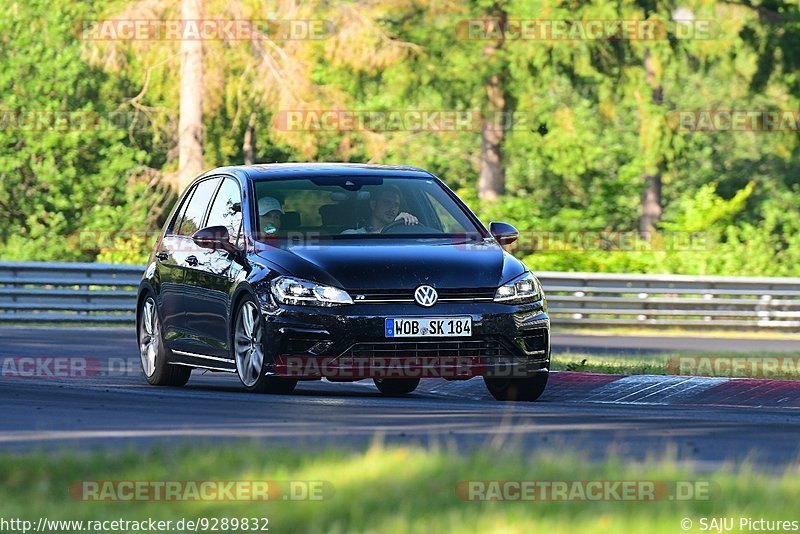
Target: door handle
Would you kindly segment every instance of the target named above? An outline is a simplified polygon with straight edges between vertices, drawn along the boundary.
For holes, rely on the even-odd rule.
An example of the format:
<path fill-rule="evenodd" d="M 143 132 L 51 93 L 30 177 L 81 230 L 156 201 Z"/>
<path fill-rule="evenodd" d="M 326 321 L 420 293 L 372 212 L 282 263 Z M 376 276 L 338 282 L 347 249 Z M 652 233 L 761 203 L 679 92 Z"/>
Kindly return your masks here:
<path fill-rule="evenodd" d="M 169 257 L 169 253 L 165 251 L 162 251 L 157 253 L 155 257 L 160 261 L 166 261 Z"/>
<path fill-rule="evenodd" d="M 186 258 L 185 263 L 189 265 L 190 266 L 197 266 L 199 262 L 198 261 L 197 257 L 193 255 L 191 255 Z"/>

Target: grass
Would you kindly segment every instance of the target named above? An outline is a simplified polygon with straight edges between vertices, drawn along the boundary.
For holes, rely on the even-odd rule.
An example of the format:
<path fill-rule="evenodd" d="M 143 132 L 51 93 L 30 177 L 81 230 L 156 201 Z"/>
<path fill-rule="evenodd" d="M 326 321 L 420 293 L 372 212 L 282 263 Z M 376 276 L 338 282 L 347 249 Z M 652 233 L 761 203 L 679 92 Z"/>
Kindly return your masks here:
<path fill-rule="evenodd" d="M 668 358 L 661 355 L 646 356 L 624 357 L 618 355 L 610 356 L 602 356 L 590 354 L 570 353 L 552 355 L 552 362 L 551 369 L 557 371 L 573 371 L 609 374 L 623 374 L 628 375 L 639 374 L 666 375 Z"/>
<path fill-rule="evenodd" d="M 696 328 L 660 327 L 656 328 L 647 326 L 635 327 L 561 327 L 557 325 L 553 327 L 553 334 L 608 336 L 666 337 L 675 337 L 741 339 L 800 340 L 800 333 L 773 329 L 749 330 L 714 328 L 712 324 L 706 324 Z"/>
<path fill-rule="evenodd" d="M 609 374 L 635 375 L 639 374 L 666 375 L 742 377 L 796 380 L 800 379 L 800 352 L 788 353 L 760 353 L 757 357 L 727 352 L 710 352 L 696 353 L 677 352 L 673 353 L 619 355 L 606 355 L 571 353 L 552 354 L 552 369 L 558 371 L 576 371 Z"/>
<path fill-rule="evenodd" d="M 719 471 L 700 475 L 664 459 L 635 465 L 616 459 L 591 464 L 582 457 L 561 452 L 528 456 L 510 451 L 490 451 L 462 454 L 447 448 L 388 448 L 378 445 L 358 454 L 332 450 L 316 453 L 271 449 L 263 444 L 251 443 L 237 446 L 200 446 L 113 453 L 0 454 L 0 518 L 21 518 L 36 522 L 38 518 L 84 520 L 140 520 L 150 518 L 176 521 L 181 518 L 268 517 L 271 532 L 550 532 L 554 533 L 681 532 L 680 521 L 688 516 L 697 526 L 699 517 L 748 517 L 771 519 L 789 519 L 800 492 L 800 478 L 796 467 L 782 475 L 771 475 L 742 467 L 734 471 Z M 83 502 L 70 497 L 66 488 L 78 480 L 327 480 L 336 489 L 321 501 L 287 502 Z M 456 484 L 468 480 L 536 480 L 540 481 L 607 480 L 682 481 L 708 483 L 712 491 L 708 500 L 662 500 L 654 502 L 467 502 L 456 496 Z"/>

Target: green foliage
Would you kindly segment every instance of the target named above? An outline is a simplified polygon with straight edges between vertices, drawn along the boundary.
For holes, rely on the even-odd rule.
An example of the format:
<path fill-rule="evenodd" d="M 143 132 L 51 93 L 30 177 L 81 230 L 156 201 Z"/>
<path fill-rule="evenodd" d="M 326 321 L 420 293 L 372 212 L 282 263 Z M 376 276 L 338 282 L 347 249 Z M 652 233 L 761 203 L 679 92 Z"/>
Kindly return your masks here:
<path fill-rule="evenodd" d="M 95 128 L 87 121 L 87 127 L 56 131 L 20 128 L 16 112 L 24 112 L 45 116 L 47 111 L 93 112 L 101 115 L 115 111 L 127 80 L 114 78 L 88 66 L 81 58 L 80 44 L 75 37 L 75 21 L 90 17 L 92 12 L 83 4 L 62 2 L 54 9 L 53 2 L 27 1 L 8 4 L 0 23 L 0 89 L 5 125 L 0 131 L 0 144 L 3 154 L 0 164 L 0 257 L 5 260 L 92 260 L 93 253 L 80 247 L 80 232 L 87 230 L 120 230 L 132 222 L 141 224 L 148 212 L 148 206 L 137 202 L 136 174 L 142 172 L 146 154 L 128 144 L 126 131 L 113 127 Z"/>
<path fill-rule="evenodd" d="M 795 132 L 690 132 L 676 127 L 669 113 L 684 110 L 795 110 L 800 108 L 798 73 L 800 6 L 782 0 L 750 6 L 716 0 L 642 0 L 571 2 L 560 0 L 476 0 L 458 3 L 410 1 L 303 5 L 302 16 L 373 21 L 373 33 L 346 31 L 343 36 L 309 43 L 275 42 L 281 53 L 264 63 L 248 41 L 207 42 L 204 134 L 206 166 L 243 163 L 242 142 L 250 115 L 255 113 L 255 161 L 371 161 L 420 165 L 441 177 L 484 219 L 511 222 L 530 237 L 513 251 L 536 270 L 800 276 L 800 139 Z M 0 0 L 6 14 L 0 22 L 0 110 L 87 110 L 103 114 L 117 111 L 136 113 L 136 126 L 59 132 L 20 131 L 0 126 L 0 258 L 142 262 L 175 197 L 166 180 L 175 167 L 178 91 L 176 42 L 123 45 L 80 42 L 77 21 L 146 9 L 143 3 L 115 0 L 93 2 Z M 519 119 L 503 140 L 507 195 L 493 202 L 479 201 L 475 192 L 479 168 L 481 131 L 283 132 L 272 123 L 280 109 L 433 110 L 486 111 L 486 79 L 501 72 L 508 107 Z M 491 17 L 501 8 L 511 19 L 654 20 L 674 29 L 673 14 L 677 6 L 713 23 L 718 32 L 712 39 L 604 40 L 506 40 L 490 58 L 484 54 L 489 41 L 465 39 L 456 29 L 463 20 Z M 628 250 L 613 238 L 587 247 L 586 236 L 618 236 L 633 239 L 638 232 L 644 173 L 661 172 L 663 187 L 663 218 L 649 241 L 637 238 Z M 259 2 L 206 0 L 207 15 L 260 14 Z M 157 7 L 164 16 L 180 16 L 174 0 Z M 547 236 L 548 247 L 536 247 L 530 235 Z M 278 79 L 269 64 L 293 76 Z M 87 240 L 85 232 L 100 232 L 104 239 Z M 653 99 L 654 89 L 661 88 L 662 100 Z"/>

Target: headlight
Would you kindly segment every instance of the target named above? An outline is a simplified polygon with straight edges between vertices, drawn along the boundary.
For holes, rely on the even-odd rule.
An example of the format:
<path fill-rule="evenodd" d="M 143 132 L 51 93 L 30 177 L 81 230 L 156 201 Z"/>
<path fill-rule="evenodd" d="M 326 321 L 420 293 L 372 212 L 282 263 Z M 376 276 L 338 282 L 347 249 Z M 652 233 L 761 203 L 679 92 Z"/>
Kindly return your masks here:
<path fill-rule="evenodd" d="M 316 283 L 312 281 L 285 276 L 281 276 L 271 281 L 271 291 L 278 303 L 293 305 L 306 305 L 327 307 L 354 303 L 347 292 L 341 289 Z"/>
<path fill-rule="evenodd" d="M 528 272 L 518 278 L 498 288 L 494 298 L 494 302 L 515 303 L 520 303 L 531 302 L 542 299 L 543 293 L 539 281 L 532 273 Z"/>

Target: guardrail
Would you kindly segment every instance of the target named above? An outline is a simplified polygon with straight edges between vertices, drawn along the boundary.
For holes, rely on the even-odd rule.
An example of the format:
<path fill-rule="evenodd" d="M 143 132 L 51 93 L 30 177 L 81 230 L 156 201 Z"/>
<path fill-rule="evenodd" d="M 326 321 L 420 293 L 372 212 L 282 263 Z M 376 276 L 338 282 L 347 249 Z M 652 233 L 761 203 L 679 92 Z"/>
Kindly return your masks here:
<path fill-rule="evenodd" d="M 0 322 L 69 322 L 132 323 L 135 318 L 135 306 L 136 290 L 144 270 L 144 266 L 134 266 L 80 263 L 0 262 Z"/>
<path fill-rule="evenodd" d="M 766 278 L 666 275 L 638 275 L 583 273 L 539 272 L 538 276 L 547 294 L 553 325 L 585 326 L 717 328 L 737 328 L 800 331 L 800 278 Z M 134 320 L 136 288 L 143 271 L 142 266 L 71 263 L 0 262 L 0 322 L 82 322 L 130 324 Z"/>
<path fill-rule="evenodd" d="M 583 326 L 715 328 L 767 329 L 789 331 L 800 330 L 800 278 L 736 277 L 669 275 L 643 275 L 544 272 L 537 273 L 546 292 L 553 324 Z"/>

